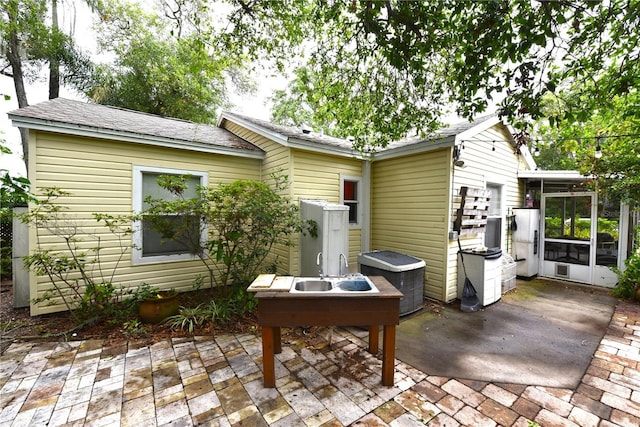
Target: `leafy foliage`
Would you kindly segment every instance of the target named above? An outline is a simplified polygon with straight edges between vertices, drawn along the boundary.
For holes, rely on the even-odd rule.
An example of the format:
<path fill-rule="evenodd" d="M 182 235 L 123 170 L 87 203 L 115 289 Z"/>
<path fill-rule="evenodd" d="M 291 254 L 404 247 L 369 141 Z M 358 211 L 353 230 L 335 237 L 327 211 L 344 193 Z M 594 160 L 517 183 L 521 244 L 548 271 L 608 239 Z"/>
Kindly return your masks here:
<path fill-rule="evenodd" d="M 217 51 L 212 45 L 205 43 L 204 36 L 209 31 L 200 25 L 197 32 L 190 17 L 198 17 L 202 4 L 183 16 L 177 10 L 170 13 L 174 20 L 167 20 L 136 5 L 114 2 L 104 8 L 101 13 L 100 44 L 103 50 L 113 53 L 115 63 L 98 66 L 90 89 L 86 91 L 88 96 L 99 103 L 165 116 L 206 123 L 216 122 L 218 107 L 228 106 L 228 81 L 241 82 L 236 86 L 251 89 L 239 69 L 239 63 L 230 56 Z"/>
<path fill-rule="evenodd" d="M 170 191 L 177 198 L 170 200 L 148 198 L 144 201 L 150 206 L 141 215 L 165 238 L 181 242 L 202 261 L 209 271 L 211 285 L 248 284 L 255 276 L 276 245 L 290 246 L 292 233 L 309 231 L 311 225 L 300 220 L 297 206 L 265 183 L 249 180 L 238 180 L 228 184 L 220 184 L 217 188 L 197 187 L 197 198 L 184 198 L 187 179 L 183 176 L 161 176 L 158 181 L 160 186 Z M 282 190 L 286 184 L 286 178 L 274 176 L 277 190 Z M 182 221 L 174 221 L 177 215 Z"/>
<path fill-rule="evenodd" d="M 129 224 L 118 218 L 103 214 L 94 214 L 95 219 L 107 227 L 119 243 L 114 254 L 115 261 L 109 271 L 104 268 L 101 256 L 104 249 L 101 243 L 101 235 L 92 235 L 84 229 L 80 221 L 66 214 L 64 207 L 54 202 L 59 198 L 70 194 L 56 188 L 45 188 L 35 208 L 25 214 L 20 215 L 21 220 L 30 224 L 39 230 L 48 232 L 50 236 L 44 236 L 42 232 L 38 232 L 38 239 L 35 249 L 24 258 L 25 266 L 41 275 L 47 276 L 53 288 L 37 297 L 34 302 L 63 303 L 72 313 L 78 323 L 102 319 L 119 315 L 118 311 L 124 308 L 129 308 L 136 302 L 137 298 L 128 299 L 128 304 L 119 305 L 127 296 L 135 298 L 135 292 L 116 288 L 112 280 L 124 255 L 131 247 L 125 243 L 132 231 Z M 52 239 L 60 245 L 54 249 L 50 244 Z M 42 240 L 47 240 L 49 244 L 44 245 Z"/>
<path fill-rule="evenodd" d="M 12 216 L 11 209 L 16 206 L 26 205 L 31 198 L 29 194 L 30 182 L 27 178 L 21 177 L 13 177 L 7 172 L 5 172 L 0 178 L 0 218 L 9 218 Z"/>
<path fill-rule="evenodd" d="M 192 308 L 186 307 L 180 307 L 179 314 L 168 317 L 165 322 L 173 329 L 180 329 L 188 331 L 189 333 L 193 333 L 195 329 L 201 326 L 208 321 L 213 321 L 215 318 L 215 312 L 213 312 L 203 305 L 202 304 Z"/>
<path fill-rule="evenodd" d="M 257 306 L 257 300 L 253 294 L 246 292 L 244 288 L 236 287 L 235 291 L 223 298 L 217 300 L 212 300 L 207 304 L 203 303 L 193 307 L 180 307 L 179 313 L 166 319 L 165 324 L 169 325 L 172 329 L 180 329 L 191 334 L 198 328 L 210 323 L 211 324 L 217 323 L 221 325 L 227 324 L 231 319 L 244 316 L 254 311 Z"/>
<path fill-rule="evenodd" d="M 618 282 L 612 292 L 614 296 L 630 299 L 636 297 L 636 292 L 640 287 L 640 246 L 636 243 L 636 246 L 631 255 L 625 261 L 625 267 L 624 272 L 614 267 L 614 271 L 618 274 Z M 635 233 L 636 235 L 635 242 L 639 242 L 640 242 L 640 228 L 637 228 Z"/>
<path fill-rule="evenodd" d="M 92 64 L 88 56 L 77 47 L 72 37 L 61 30 L 48 24 L 49 16 L 48 1 L 42 0 L 8 0 L 0 3 L 0 12 L 3 16 L 0 20 L 0 32 L 4 64 L 0 68 L 6 71 L 3 73 L 14 78 L 21 78 L 21 74 L 29 81 L 33 81 L 39 78 L 39 71 L 54 58 L 62 67 L 62 83 L 75 85 L 81 87 L 91 72 Z M 20 57 L 20 63 L 16 64 L 15 59 L 10 57 L 13 53 Z M 21 69 L 15 69 L 19 65 Z"/>
<path fill-rule="evenodd" d="M 12 240 L 8 239 L 9 233 L 4 231 L 11 231 L 13 218 L 13 208 L 17 206 L 25 206 L 30 199 L 29 190 L 30 184 L 29 180 L 23 177 L 14 177 L 5 171 L 0 177 L 0 226 L 3 232 L 0 235 L 0 276 L 3 278 L 11 278 L 12 274 L 13 244 Z M 0 152 L 9 154 L 10 150 L 0 140 Z"/>
<path fill-rule="evenodd" d="M 578 169 L 583 174 L 593 176 L 592 186 L 600 191 L 606 191 L 607 195 L 614 200 L 622 200 L 633 206 L 640 200 L 640 145 L 637 141 L 640 137 L 640 117 L 637 112 L 637 106 L 640 102 L 640 92 L 633 91 L 624 96 L 614 96 L 604 105 L 584 117 L 584 121 L 563 121 L 561 126 L 557 126 L 555 122 L 542 121 L 538 123 L 537 133 L 542 142 L 538 142 L 541 156 L 536 159 L 539 166 L 545 169 Z M 578 103 L 582 101 L 589 103 L 583 94 L 584 90 L 580 87 L 569 89 L 562 99 L 549 96 L 545 98 L 543 110 L 547 116 L 552 117 L 565 114 L 571 107 L 563 99 L 577 100 L 571 102 Z M 595 153 L 598 146 L 602 154 L 602 158 L 596 158 Z"/>
<path fill-rule="evenodd" d="M 623 95 L 636 88 L 640 69 L 637 52 L 640 17 L 638 0 L 615 0 L 604 2 L 582 0 L 573 2 L 516 0 L 510 1 L 466 1 L 338 0 L 327 2 L 308 0 L 289 0 L 284 8 L 280 2 L 249 2 L 229 0 L 233 8 L 229 15 L 230 31 L 224 35 L 228 47 L 255 57 L 267 55 L 282 58 L 301 58 L 312 83 L 303 87 L 298 80 L 290 93 L 298 99 L 300 90 L 313 112 L 314 121 L 320 125 L 337 122 L 340 133 L 355 135 L 360 145 L 367 143 L 380 144 L 414 134 L 427 134 L 450 104 L 460 116 L 470 118 L 485 110 L 493 100 L 501 100 L 500 113 L 511 118 L 542 117 L 539 100 L 547 92 L 563 94 L 565 81 L 579 83 L 594 102 L 575 106 L 571 113 L 555 117 L 559 120 L 580 117 L 612 95 Z"/>

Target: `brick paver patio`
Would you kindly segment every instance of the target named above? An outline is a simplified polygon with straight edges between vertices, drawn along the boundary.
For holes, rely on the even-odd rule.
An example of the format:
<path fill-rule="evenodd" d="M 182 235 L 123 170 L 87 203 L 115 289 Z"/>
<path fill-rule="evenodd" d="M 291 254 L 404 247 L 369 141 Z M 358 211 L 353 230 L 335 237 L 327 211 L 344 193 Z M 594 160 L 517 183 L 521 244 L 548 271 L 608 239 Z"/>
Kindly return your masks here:
<path fill-rule="evenodd" d="M 622 301 L 616 309 L 609 328 L 579 386 L 574 390 L 515 384 L 490 383 L 432 376 L 396 360 L 395 387 L 381 386 L 381 359 L 366 352 L 366 332 L 355 328 L 335 329 L 331 346 L 321 330 L 305 336 L 299 329 L 283 333 L 283 352 L 276 357 L 276 389 L 265 389 L 262 384 L 260 335 L 248 334 L 174 339 L 147 346 L 137 346 L 135 342 L 111 344 L 96 340 L 51 343 L 27 342 L 12 344 L 0 358 L 0 426 L 44 425 L 53 426 L 183 426 L 196 425 L 227 426 L 347 426 L 530 426 L 534 422 L 542 426 L 640 426 L 640 306 Z"/>

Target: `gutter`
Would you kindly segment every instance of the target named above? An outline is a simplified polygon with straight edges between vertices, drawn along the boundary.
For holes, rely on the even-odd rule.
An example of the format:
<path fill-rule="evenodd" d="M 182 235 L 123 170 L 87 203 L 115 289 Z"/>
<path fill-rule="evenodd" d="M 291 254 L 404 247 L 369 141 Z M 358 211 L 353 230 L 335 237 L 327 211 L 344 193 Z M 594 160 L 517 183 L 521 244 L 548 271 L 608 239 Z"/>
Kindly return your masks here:
<path fill-rule="evenodd" d="M 247 150 L 220 146 L 194 141 L 188 141 L 156 136 L 144 136 L 138 134 L 95 127 L 90 127 L 65 123 L 32 118 L 9 114 L 9 118 L 12 122 L 13 126 L 30 129 L 79 136 L 105 139 L 123 142 L 128 142 L 177 149 L 187 149 L 193 151 L 215 154 L 227 155 L 247 158 L 264 159 L 265 155 L 264 151 L 254 152 Z"/>
<path fill-rule="evenodd" d="M 453 147 L 455 142 L 455 136 L 450 136 L 442 138 L 436 139 L 430 141 L 429 139 L 421 140 L 413 144 L 403 146 L 389 149 L 373 153 L 371 156 L 374 161 L 406 156 L 408 155 L 422 153 L 442 148 Z"/>
<path fill-rule="evenodd" d="M 218 121 L 217 125 L 224 129 L 224 122 L 229 121 L 281 145 L 288 148 L 293 148 L 325 154 L 335 155 L 344 157 L 366 159 L 369 155 L 359 153 L 353 150 L 339 147 L 320 141 L 310 141 L 286 135 L 263 127 L 251 121 L 245 120 L 232 114 L 228 115 L 223 111 Z"/>

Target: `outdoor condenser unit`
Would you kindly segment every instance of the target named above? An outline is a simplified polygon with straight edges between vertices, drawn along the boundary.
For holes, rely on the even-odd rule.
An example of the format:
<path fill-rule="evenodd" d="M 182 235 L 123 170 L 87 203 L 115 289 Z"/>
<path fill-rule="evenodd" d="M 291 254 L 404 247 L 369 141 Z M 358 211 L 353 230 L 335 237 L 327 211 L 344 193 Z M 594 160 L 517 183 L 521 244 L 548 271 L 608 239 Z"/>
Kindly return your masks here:
<path fill-rule="evenodd" d="M 369 276 L 383 276 L 399 290 L 403 293 L 403 297 L 400 301 L 400 316 L 405 315 L 416 311 L 423 307 L 424 299 L 424 287 L 425 261 L 408 255 L 388 250 L 380 250 L 361 254 L 358 258 L 359 266 L 359 271 L 363 274 Z"/>

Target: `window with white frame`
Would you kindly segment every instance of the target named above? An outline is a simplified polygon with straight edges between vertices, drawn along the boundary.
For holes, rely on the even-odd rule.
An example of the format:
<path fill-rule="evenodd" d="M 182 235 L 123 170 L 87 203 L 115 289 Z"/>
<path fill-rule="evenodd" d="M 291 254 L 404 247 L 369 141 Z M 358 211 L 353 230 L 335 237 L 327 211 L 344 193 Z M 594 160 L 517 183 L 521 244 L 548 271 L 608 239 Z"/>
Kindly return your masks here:
<path fill-rule="evenodd" d="M 484 245 L 489 248 L 497 248 L 501 247 L 502 235 L 502 194 L 503 186 L 499 184 L 487 183 L 485 188 L 491 192 L 485 232 Z"/>
<path fill-rule="evenodd" d="M 357 225 L 360 223 L 361 205 L 361 181 L 360 177 L 344 176 L 340 178 L 342 182 L 341 189 L 341 203 L 349 207 L 349 225 Z"/>
<path fill-rule="evenodd" d="M 207 186 L 207 174 L 202 172 L 186 170 L 136 166 L 134 170 L 133 204 L 134 212 L 140 213 L 149 207 L 145 200 L 148 198 L 157 199 L 171 200 L 177 197 L 158 184 L 158 178 L 163 175 L 176 176 L 186 176 L 187 188 L 184 193 L 184 198 L 191 198 L 197 195 L 196 189 L 198 185 Z M 194 258 L 192 252 L 184 241 L 174 240 L 163 237 L 161 233 L 150 226 L 150 221 L 145 221 L 144 217 L 134 225 L 134 246 L 133 259 L 134 263 L 147 263 L 186 260 Z M 200 224 L 195 218 L 190 226 L 194 229 L 188 235 L 200 237 Z M 173 216 L 167 215 L 168 223 L 189 220 L 181 216 Z"/>

